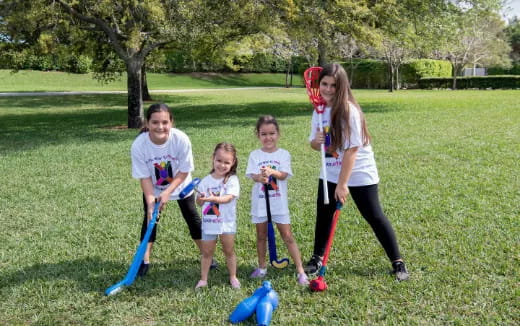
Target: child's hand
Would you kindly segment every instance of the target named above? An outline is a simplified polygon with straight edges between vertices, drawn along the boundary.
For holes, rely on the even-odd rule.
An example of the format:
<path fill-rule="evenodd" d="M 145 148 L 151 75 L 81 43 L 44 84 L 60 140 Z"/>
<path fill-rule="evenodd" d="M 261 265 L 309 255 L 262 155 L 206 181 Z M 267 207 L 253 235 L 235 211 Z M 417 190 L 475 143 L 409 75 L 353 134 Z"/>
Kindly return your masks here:
<path fill-rule="evenodd" d="M 260 168 L 260 169 L 262 177 L 267 178 L 268 178 L 273 174 L 275 170 L 274 170 L 270 167 L 264 167 Z M 264 183 L 266 183 L 265 181 Z"/>
<path fill-rule="evenodd" d="M 264 184 L 268 183 L 269 179 L 269 177 L 264 177 L 261 173 L 259 174 L 253 174 L 252 180 L 255 181 L 255 182 Z"/>
<path fill-rule="evenodd" d="M 349 190 L 347 185 L 342 186 L 338 184 L 336 187 L 335 192 L 335 198 L 336 200 L 341 202 L 342 205 L 344 205 L 348 195 L 349 195 Z"/>
<path fill-rule="evenodd" d="M 201 193 L 199 199 L 203 202 L 215 202 L 213 201 L 217 198 L 211 191 L 210 193 L 207 197 L 205 194 Z"/>
<path fill-rule="evenodd" d="M 318 144 L 324 144 L 325 142 L 325 132 L 323 131 L 319 132 L 321 131 L 318 130 L 315 135 L 315 137 L 313 141 Z"/>

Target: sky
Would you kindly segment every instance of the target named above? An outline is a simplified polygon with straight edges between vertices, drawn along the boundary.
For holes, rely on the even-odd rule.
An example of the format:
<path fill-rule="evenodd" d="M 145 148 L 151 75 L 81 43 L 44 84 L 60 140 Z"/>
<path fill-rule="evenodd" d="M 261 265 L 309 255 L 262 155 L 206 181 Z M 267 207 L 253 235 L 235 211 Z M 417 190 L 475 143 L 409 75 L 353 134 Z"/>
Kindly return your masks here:
<path fill-rule="evenodd" d="M 510 7 L 510 10 L 504 10 L 503 13 L 506 18 L 513 18 L 515 15 L 520 18 L 520 0 L 508 0 L 506 7 Z"/>

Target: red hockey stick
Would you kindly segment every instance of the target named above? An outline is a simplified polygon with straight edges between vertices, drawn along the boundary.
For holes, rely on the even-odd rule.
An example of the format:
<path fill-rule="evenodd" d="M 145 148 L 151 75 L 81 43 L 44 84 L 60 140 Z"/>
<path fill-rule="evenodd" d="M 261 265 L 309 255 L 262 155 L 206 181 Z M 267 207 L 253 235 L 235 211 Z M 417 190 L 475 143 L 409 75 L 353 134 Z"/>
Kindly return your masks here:
<path fill-rule="evenodd" d="M 338 201 L 336 207 L 327 243 L 325 253 L 323 258 L 323 262 L 318 274 L 318 277 L 310 282 L 310 287 L 311 291 L 321 292 L 326 290 L 328 286 L 327 285 L 324 279 L 325 274 L 327 269 L 327 264 L 334 237 L 336 227 L 339 217 L 342 206 L 341 202 Z"/>
<path fill-rule="evenodd" d="M 311 67 L 304 71 L 304 79 L 308 95 L 310 100 L 313 105 L 315 110 L 318 115 L 319 127 L 319 132 L 324 132 L 323 127 L 322 118 L 321 114 L 325 111 L 325 107 L 326 103 L 320 94 L 319 85 L 319 75 L 323 68 L 321 67 Z M 329 200 L 327 182 L 326 164 L 325 157 L 325 145 L 322 143 L 320 146 L 321 157 L 323 176 L 323 182 L 324 204 L 329 204 Z"/>

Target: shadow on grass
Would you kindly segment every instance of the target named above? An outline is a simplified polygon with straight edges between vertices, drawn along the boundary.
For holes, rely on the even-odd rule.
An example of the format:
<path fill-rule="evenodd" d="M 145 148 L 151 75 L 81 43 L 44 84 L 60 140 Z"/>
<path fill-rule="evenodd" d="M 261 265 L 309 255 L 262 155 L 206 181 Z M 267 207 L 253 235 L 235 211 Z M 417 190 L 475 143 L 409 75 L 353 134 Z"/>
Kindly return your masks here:
<path fill-rule="evenodd" d="M 99 257 L 88 257 L 79 259 L 64 261 L 56 263 L 47 263 L 35 264 L 10 273 L 1 273 L 2 282 L 0 289 L 8 288 L 26 284 L 27 289 L 31 288 L 33 282 L 50 282 L 62 280 L 70 280 L 75 282 L 77 289 L 86 293 L 97 292 L 102 296 L 107 288 L 120 281 L 126 276 L 130 263 L 124 264 L 119 262 L 109 261 Z M 182 290 L 193 288 L 199 279 L 200 271 L 200 264 L 199 260 L 180 258 L 168 263 L 152 263 L 148 274 L 143 278 L 137 278 L 132 285 L 123 291 L 133 295 L 152 296 L 166 289 Z M 210 272 L 209 281 L 209 286 L 229 286 L 228 273 L 225 265 L 222 261 L 219 268 Z M 239 265 L 237 267 L 237 276 L 241 280 L 243 287 L 258 286 L 258 281 L 249 279 L 248 274 L 251 270 L 251 265 Z M 270 274 L 270 279 L 278 279 L 294 272 L 290 267 L 285 270 Z M 115 296 L 124 297 L 121 293 Z M 132 300 L 131 295 L 127 300 Z"/>
<path fill-rule="evenodd" d="M 138 130 L 127 130 L 123 132 L 111 129 L 110 127 L 126 125 L 127 121 L 126 97 L 118 95 L 104 95 L 90 96 L 78 96 L 46 98 L 36 97 L 0 99 L 0 112 L 5 112 L 0 121 L 0 154 L 36 149 L 43 146 L 95 142 L 99 141 L 108 142 L 117 142 L 132 139 L 137 135 Z M 228 127 L 240 127 L 247 126 L 249 132 L 258 116 L 262 114 L 272 114 L 279 118 L 295 116 L 310 116 L 310 110 L 299 103 L 285 102 L 265 102 L 241 104 L 227 104 L 191 105 L 197 99 L 193 97 L 174 95 L 176 96 L 165 96 L 166 103 L 173 106 L 174 117 L 180 129 L 195 128 L 214 128 L 220 125 Z M 145 103 L 145 109 L 151 104 Z"/>
<path fill-rule="evenodd" d="M 96 142 L 118 142 L 133 139 L 138 132 L 137 130 L 124 130 L 127 122 L 126 95 L 111 94 L 109 95 L 82 95 L 78 96 L 34 97 L 0 98 L 0 139 L 0 154 L 31 150 L 44 146 Z M 278 118 L 306 117 L 310 120 L 312 109 L 304 96 L 300 102 L 280 100 L 233 104 L 226 104 L 227 100 L 223 98 L 222 103 L 203 105 L 203 95 L 163 95 L 155 97 L 172 106 L 177 126 L 182 130 L 191 128 L 200 129 L 215 128 L 219 126 L 230 128 L 247 128 L 243 131 L 249 133 L 259 115 L 270 114 Z M 369 103 L 364 106 L 365 113 L 385 113 L 398 109 L 379 103 Z M 123 131 L 115 130 L 109 127 L 122 126 Z M 145 103 L 145 109 L 152 103 Z M 292 123 L 289 118 L 285 123 Z"/>

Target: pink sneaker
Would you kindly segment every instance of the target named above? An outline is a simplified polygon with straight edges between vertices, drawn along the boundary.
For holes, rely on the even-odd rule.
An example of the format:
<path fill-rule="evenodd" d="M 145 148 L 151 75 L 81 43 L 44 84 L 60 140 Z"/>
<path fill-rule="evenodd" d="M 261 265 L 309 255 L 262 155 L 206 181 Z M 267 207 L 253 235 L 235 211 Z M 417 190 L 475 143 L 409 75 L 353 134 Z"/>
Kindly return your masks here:
<path fill-rule="evenodd" d="M 230 281 L 230 283 L 232 288 L 235 289 L 240 289 L 241 285 L 239 280 L 236 278 L 235 278 Z"/>
<path fill-rule="evenodd" d="M 267 269 L 256 268 L 252 273 L 251 272 L 250 278 L 261 278 L 265 277 L 267 273 Z"/>
<path fill-rule="evenodd" d="M 207 281 L 199 280 L 195 288 L 196 289 L 202 288 L 207 286 Z"/>
<path fill-rule="evenodd" d="M 297 281 L 299 285 L 308 285 L 309 283 L 309 281 L 307 275 L 304 273 L 300 274 L 298 274 Z"/>

